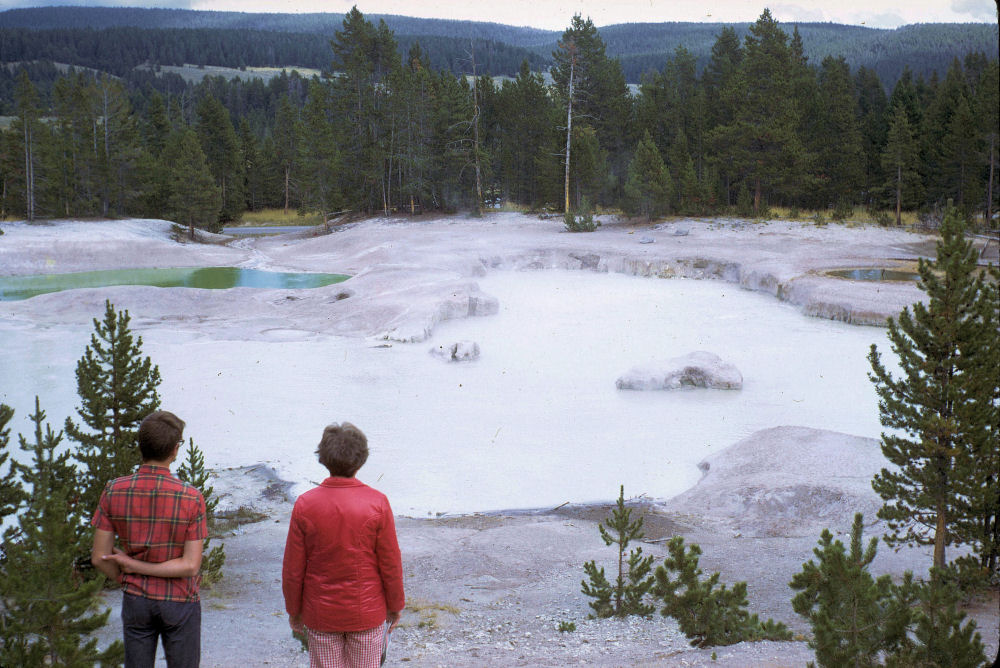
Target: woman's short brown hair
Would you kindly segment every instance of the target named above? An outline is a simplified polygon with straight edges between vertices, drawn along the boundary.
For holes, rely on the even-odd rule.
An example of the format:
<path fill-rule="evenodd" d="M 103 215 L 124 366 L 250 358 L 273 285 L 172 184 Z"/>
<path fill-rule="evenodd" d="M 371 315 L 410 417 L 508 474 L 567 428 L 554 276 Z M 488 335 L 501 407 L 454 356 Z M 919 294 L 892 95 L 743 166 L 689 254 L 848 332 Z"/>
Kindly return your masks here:
<path fill-rule="evenodd" d="M 367 445 L 367 438 L 358 428 L 347 422 L 339 424 L 331 424 L 325 428 L 317 450 L 319 462 L 327 468 L 331 476 L 342 477 L 353 477 L 366 461 L 369 453 Z"/>
<path fill-rule="evenodd" d="M 159 410 L 149 414 L 141 422 L 138 430 L 137 439 L 143 461 L 164 461 L 170 456 L 174 448 L 181 441 L 185 425 L 184 421 L 171 412 Z"/>

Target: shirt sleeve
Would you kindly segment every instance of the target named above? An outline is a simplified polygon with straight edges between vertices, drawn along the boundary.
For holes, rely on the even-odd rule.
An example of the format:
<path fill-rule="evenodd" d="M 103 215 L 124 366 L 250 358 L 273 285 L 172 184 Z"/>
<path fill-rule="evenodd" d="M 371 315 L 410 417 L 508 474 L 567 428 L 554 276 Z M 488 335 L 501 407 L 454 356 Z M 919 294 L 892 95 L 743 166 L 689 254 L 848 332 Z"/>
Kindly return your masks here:
<path fill-rule="evenodd" d="M 376 554 L 387 607 L 390 612 L 401 612 L 405 606 L 401 557 L 394 521 L 394 517 L 388 500 L 384 500 L 383 515 L 376 541 Z"/>
<path fill-rule="evenodd" d="M 202 495 L 198 492 L 196 510 L 194 515 L 188 525 L 184 540 L 186 541 L 203 540 L 208 537 L 207 524 L 207 514 L 205 501 Z"/>
<path fill-rule="evenodd" d="M 91 522 L 91 524 L 94 528 L 110 532 L 114 532 L 114 528 L 110 519 L 110 508 L 109 487 L 110 483 L 105 485 L 100 497 L 98 505 Z"/>
<path fill-rule="evenodd" d="M 306 561 L 305 554 L 305 534 L 303 521 L 298 504 L 293 509 L 288 531 L 283 559 L 282 574 L 282 589 L 285 602 L 286 612 L 290 615 L 299 615 L 302 611 L 302 600 Z"/>

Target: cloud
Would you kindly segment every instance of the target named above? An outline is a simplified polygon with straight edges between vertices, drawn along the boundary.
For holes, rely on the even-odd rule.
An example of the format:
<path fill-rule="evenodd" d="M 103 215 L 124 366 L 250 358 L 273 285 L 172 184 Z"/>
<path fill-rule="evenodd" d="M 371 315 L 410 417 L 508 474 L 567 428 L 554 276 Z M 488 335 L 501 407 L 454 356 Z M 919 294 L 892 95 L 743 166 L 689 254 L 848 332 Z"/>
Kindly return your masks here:
<path fill-rule="evenodd" d="M 966 15 L 977 21 L 991 21 L 996 19 L 996 11 L 995 4 L 986 0 L 952 0 L 951 5 L 951 10 L 957 14 Z"/>
<path fill-rule="evenodd" d="M 809 7 L 803 7 L 799 5 L 776 5 L 771 5 L 772 15 L 778 20 L 783 23 L 801 23 L 824 22 L 829 20 L 821 8 Z"/>
<path fill-rule="evenodd" d="M 909 22 L 898 14 L 891 12 L 887 12 L 877 14 L 867 15 L 862 19 L 852 21 L 855 23 L 860 23 L 863 21 L 865 26 L 872 28 L 896 28 L 907 24 Z"/>

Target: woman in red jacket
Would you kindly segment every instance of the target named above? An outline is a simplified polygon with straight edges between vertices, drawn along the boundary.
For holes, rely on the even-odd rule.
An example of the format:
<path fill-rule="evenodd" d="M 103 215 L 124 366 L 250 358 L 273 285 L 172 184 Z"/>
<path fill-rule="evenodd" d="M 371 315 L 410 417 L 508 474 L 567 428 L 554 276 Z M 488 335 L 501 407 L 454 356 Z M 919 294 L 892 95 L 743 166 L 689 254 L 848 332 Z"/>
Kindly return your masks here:
<path fill-rule="evenodd" d="M 359 429 L 346 422 L 326 427 L 317 450 L 319 460 L 329 471 L 330 477 L 298 498 L 293 508 L 284 554 L 282 580 L 284 598 L 292 630 L 307 634 L 311 668 L 366 668 L 379 666 L 384 642 L 383 627 L 388 622 L 390 632 L 395 628 L 404 605 L 402 568 L 392 512 L 386 496 L 353 477 L 368 458 L 367 438 Z"/>

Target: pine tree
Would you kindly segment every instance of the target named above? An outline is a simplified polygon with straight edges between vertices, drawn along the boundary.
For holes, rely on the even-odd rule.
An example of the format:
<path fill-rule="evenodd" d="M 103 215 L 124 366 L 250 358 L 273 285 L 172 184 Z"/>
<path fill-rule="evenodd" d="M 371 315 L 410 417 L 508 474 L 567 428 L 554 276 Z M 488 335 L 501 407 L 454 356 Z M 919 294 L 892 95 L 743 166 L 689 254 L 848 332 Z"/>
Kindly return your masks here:
<path fill-rule="evenodd" d="M 18 480 L 12 462 L 6 474 L 0 475 L 0 524 L 4 518 L 13 514 L 26 496 Z M 7 427 L 15 411 L 5 404 L 0 403 L 0 470 L 7 462 L 10 456 L 8 449 L 10 442 L 10 431 Z"/>
<path fill-rule="evenodd" d="M 338 186 L 349 206 L 366 211 L 387 210 L 389 205 L 387 160 L 391 159 L 389 111 L 392 91 L 388 84 L 389 75 L 401 65 L 394 36 L 382 19 L 375 27 L 355 7 L 345 15 L 342 30 L 336 32 L 331 44 L 334 55 L 333 70 L 340 75 L 334 80 L 334 106 L 339 119 L 337 143 L 342 149 L 343 168 L 340 172 L 341 182 Z"/>
<path fill-rule="evenodd" d="M 855 75 L 854 84 L 857 99 L 856 108 L 865 161 L 865 174 L 863 189 L 869 195 L 865 203 L 870 206 L 874 203 L 871 198 L 883 181 L 883 172 L 881 164 L 882 149 L 885 145 L 888 128 L 888 99 L 881 81 L 874 70 L 864 67 L 859 67 Z"/>
<path fill-rule="evenodd" d="M 889 532 L 884 539 L 890 544 L 934 544 L 934 567 L 945 567 L 945 547 L 958 539 L 951 527 L 960 514 L 957 481 L 975 476 L 976 462 L 969 441 L 964 438 L 957 411 L 969 379 L 962 371 L 962 352 L 972 353 L 968 337 L 973 336 L 978 286 L 972 275 L 977 259 L 971 243 L 965 240 L 962 220 L 956 211 L 950 210 L 945 216 L 935 261 L 919 260 L 920 287 L 929 295 L 927 304 L 919 302 L 888 321 L 888 334 L 893 352 L 898 356 L 902 375 L 896 379 L 885 367 L 874 343 L 868 358 L 873 369 L 870 377 L 880 398 L 879 409 L 882 425 L 894 431 L 882 434 L 882 452 L 896 468 L 882 470 L 873 480 L 872 486 L 885 502 L 878 515 L 888 523 Z"/>
<path fill-rule="evenodd" d="M 862 666 L 877 665 L 880 654 L 898 649 L 905 641 L 911 617 L 908 601 L 899 599 L 897 590 L 888 574 L 874 579 L 867 569 L 877 554 L 878 539 L 873 537 L 865 548 L 862 543 L 863 515 L 857 513 L 852 528 L 849 554 L 840 540 L 834 541 L 829 529 L 823 529 L 818 547 L 813 550 L 817 560 L 804 563 L 802 571 L 793 576 L 790 587 L 799 592 L 792 600 L 793 611 L 810 621 L 813 637 L 809 644 L 815 651 L 820 666 Z"/>
<path fill-rule="evenodd" d="M 966 215 L 979 206 L 980 168 L 980 150 L 975 120 L 968 101 L 965 97 L 960 97 L 954 109 L 943 140 L 944 144 L 940 149 L 940 173 L 949 186 L 948 196 L 954 198 L 957 207 Z"/>
<path fill-rule="evenodd" d="M 668 544 L 669 556 L 656 568 L 653 595 L 663 603 L 661 615 L 676 619 L 681 630 L 695 647 L 724 646 L 746 641 L 768 640 L 791 640 L 791 633 L 784 625 L 771 619 L 761 622 L 756 614 L 747 612 L 747 582 L 738 582 L 730 589 L 723 585 L 717 587 L 720 577 L 718 572 L 702 580 L 702 572 L 698 565 L 701 549 L 696 543 L 685 549 L 683 537 L 675 536 Z"/>
<path fill-rule="evenodd" d="M 723 94 L 727 97 L 726 105 L 734 111 L 731 122 L 714 130 L 711 141 L 721 149 L 722 160 L 732 160 L 732 168 L 745 175 L 752 192 L 755 212 L 758 216 L 767 205 L 763 198 L 770 192 L 795 191 L 795 180 L 800 179 L 803 149 L 797 133 L 798 117 L 789 77 L 790 63 L 787 36 L 767 9 L 751 27 L 745 41 L 744 54 L 739 68 Z"/>
<path fill-rule="evenodd" d="M 888 574 L 874 578 L 867 570 L 877 554 L 877 538 L 872 538 L 865 549 L 863 545 L 863 516 L 858 513 L 852 526 L 850 551 L 825 528 L 814 551 L 817 561 L 804 562 L 802 571 L 794 575 L 790 587 L 798 592 L 792 600 L 793 609 L 809 621 L 813 634 L 809 646 L 815 650 L 819 665 L 826 667 L 883 665 L 894 668 L 912 667 L 971 668 L 985 663 L 982 644 L 974 622 L 962 623 L 966 616 L 957 610 L 958 590 L 936 569 L 932 569 L 930 583 L 915 582 L 909 570 L 897 586 Z"/>
<path fill-rule="evenodd" d="M 337 174 L 340 170 L 340 158 L 333 133 L 333 125 L 328 117 L 329 101 L 329 87 L 318 80 L 310 82 L 308 95 L 297 129 L 298 155 L 286 165 L 290 169 L 293 163 L 297 171 L 296 189 L 299 193 L 302 211 L 319 212 L 324 220 L 341 205 L 340 193 L 336 190 Z"/>
<path fill-rule="evenodd" d="M 739 98 L 730 93 L 737 88 L 736 82 L 743 56 L 743 51 L 734 27 L 724 27 L 712 47 L 710 60 L 703 70 L 702 81 L 705 99 L 706 121 L 706 141 L 710 148 L 710 162 L 717 168 L 722 182 L 718 185 L 723 193 L 722 203 L 727 206 L 733 203 L 733 187 L 740 177 L 734 161 L 734 147 L 723 140 L 727 133 L 719 129 L 733 124 L 739 104 Z"/>
<path fill-rule="evenodd" d="M 920 186 L 920 178 L 917 169 L 919 157 L 917 144 L 905 110 L 902 106 L 897 106 L 890 121 L 887 142 L 882 154 L 882 166 L 887 178 L 884 186 L 885 190 L 893 193 L 895 202 L 896 216 L 896 224 L 901 226 L 901 212 L 905 202 L 908 208 L 916 204 Z"/>
<path fill-rule="evenodd" d="M 954 532 L 962 542 L 971 545 L 988 580 L 995 579 L 1000 569 L 1000 337 L 996 336 L 1000 328 L 1000 269 L 990 267 L 989 278 L 979 275 L 973 334 L 964 339 L 961 351 L 961 371 L 965 380 L 963 396 L 957 405 L 957 416 L 964 439 L 971 445 L 972 475 L 956 480 L 957 496 L 960 502 Z"/>
<path fill-rule="evenodd" d="M 641 546 L 629 551 L 626 559 L 626 551 L 631 541 L 638 541 L 644 537 L 642 516 L 632 522 L 631 510 L 625 507 L 623 486 L 621 486 L 617 504 L 610 517 L 598 527 L 602 539 L 608 546 L 615 544 L 618 548 L 618 572 L 614 584 L 608 582 L 603 567 L 598 568 L 594 560 L 584 563 L 584 569 L 591 582 L 581 581 L 583 594 L 596 599 L 589 603 L 596 617 L 625 617 L 631 615 L 650 616 L 656 609 L 643 601 L 653 586 L 653 579 L 650 574 L 653 556 L 643 556 Z"/>
<path fill-rule="evenodd" d="M 81 403 L 77 410 L 79 423 L 68 417 L 64 426 L 68 437 L 79 444 L 74 456 L 83 467 L 76 485 L 79 492 L 79 503 L 84 512 L 92 512 L 106 483 L 118 477 L 132 473 L 142 461 L 135 439 L 141 419 L 161 405 L 158 390 L 160 379 L 158 367 L 142 354 L 142 337 L 134 338 L 129 326 L 130 318 L 128 311 L 118 312 L 110 301 L 106 301 L 103 321 L 93 319 L 94 331 L 90 342 L 76 368 L 77 390 Z"/>
<path fill-rule="evenodd" d="M 172 130 L 168 116 L 166 105 L 162 96 L 157 92 L 153 92 L 149 100 L 145 122 L 143 126 L 143 138 L 146 146 L 157 159 L 166 146 L 168 138 Z"/>
<path fill-rule="evenodd" d="M 193 486 L 201 492 L 206 504 L 207 523 L 211 526 L 219 500 L 214 494 L 214 488 L 209 485 L 209 474 L 205 467 L 203 453 L 194 443 L 193 439 L 189 439 L 186 460 L 177 468 L 177 477 Z M 211 538 L 206 538 L 203 545 L 203 556 L 201 568 L 201 584 L 207 588 L 222 578 L 222 571 L 225 561 L 224 545 L 211 546 Z"/>
<path fill-rule="evenodd" d="M 970 620 L 965 623 L 966 615 L 958 610 L 960 595 L 957 587 L 932 569 L 931 577 L 928 582 L 914 583 L 908 573 L 899 589 L 901 600 L 911 601 L 912 633 L 896 650 L 886 655 L 886 668 L 938 667 L 943 668 L 978 668 L 987 664 L 984 649 L 976 623 Z"/>
<path fill-rule="evenodd" d="M 661 156 L 647 130 L 637 146 L 628 170 L 628 176 L 625 187 L 625 210 L 631 214 L 644 216 L 649 220 L 667 210 L 671 196 L 671 186 L 668 173 Z"/>
<path fill-rule="evenodd" d="M 57 453 L 62 436 L 43 426 L 45 416 L 36 397 L 35 412 L 31 417 L 35 427 L 35 441 L 30 445 L 24 437 L 20 438 L 21 448 L 33 456 L 31 465 L 16 464 L 23 485 L 32 489 L 32 494 L 19 518 L 17 529 L 9 529 L 4 536 L 5 559 L 0 564 L 0 618 L 3 628 L 3 640 L 0 649 L 0 665 L 29 667 L 57 665 L 72 668 L 121 665 L 125 650 L 118 640 L 102 651 L 97 648 L 97 639 L 83 639 L 106 624 L 110 610 L 94 614 L 95 599 L 103 584 L 102 578 L 79 584 L 74 569 L 77 528 L 84 518 L 81 509 L 69 497 L 75 486 L 75 471 L 68 452 Z"/>
<path fill-rule="evenodd" d="M 856 106 L 849 65 L 842 57 L 837 59 L 829 57 L 823 59 L 819 74 L 819 95 L 821 100 L 819 120 L 815 128 L 817 138 L 820 142 L 815 159 L 820 175 L 818 193 L 829 202 L 845 201 L 851 203 L 859 201 L 864 171 L 864 156 L 861 137 L 856 116 Z"/>
<path fill-rule="evenodd" d="M 984 212 L 984 220 L 991 226 L 993 213 L 996 209 L 996 201 L 1000 189 L 996 188 L 997 176 L 997 154 L 1000 147 L 1000 64 L 996 59 L 984 66 L 979 85 L 976 89 L 976 116 L 981 144 L 985 150 L 985 164 L 986 186 Z"/>
<path fill-rule="evenodd" d="M 195 227 L 216 231 L 220 229 L 219 220 L 222 203 L 221 194 L 209 169 L 203 152 L 193 131 L 186 129 L 173 133 L 163 154 L 162 164 L 167 174 L 166 190 L 167 194 L 167 215 L 177 222 L 188 226 L 189 236 L 193 241 Z"/>
<path fill-rule="evenodd" d="M 552 153 L 556 152 L 555 126 L 559 123 L 555 120 L 556 109 L 539 73 L 532 73 L 526 59 L 522 64 L 517 78 L 512 82 L 505 81 L 500 91 L 500 104 L 502 108 L 498 115 L 501 148 L 499 152 L 499 172 L 503 191 L 510 200 L 521 204 L 536 205 L 543 203 L 545 189 L 539 182 L 542 177 L 541 163 Z"/>
<path fill-rule="evenodd" d="M 598 145 L 614 158 L 625 153 L 625 130 L 631 108 L 628 92 L 619 62 L 608 57 L 605 44 L 592 20 L 583 18 L 578 14 L 573 16 L 570 26 L 563 32 L 557 50 L 552 53 L 554 64 L 550 71 L 561 107 L 565 108 L 567 121 L 565 126 L 567 147 L 565 163 L 566 171 L 566 199 L 568 199 L 570 179 L 579 182 L 574 146 L 569 146 L 571 142 L 575 144 L 581 136 L 574 126 L 578 119 L 585 119 L 593 131 Z M 625 165 L 612 162 L 609 166 L 613 180 L 624 179 Z M 582 195 L 592 196 L 599 193 L 583 193 L 577 192 L 577 203 Z M 566 201 L 566 210 L 571 207 Z"/>
<path fill-rule="evenodd" d="M 38 92 L 30 80 L 26 71 L 22 69 L 19 76 L 15 95 L 17 115 L 17 121 L 12 127 L 18 131 L 21 139 L 24 191 L 24 211 L 28 221 L 34 220 L 37 213 L 37 167 L 39 162 L 38 153 L 38 137 L 41 113 Z"/>
<path fill-rule="evenodd" d="M 213 95 L 209 94 L 200 101 L 197 107 L 197 121 L 196 128 L 201 147 L 204 153 L 207 165 L 214 178 L 221 196 L 221 207 L 219 211 L 219 223 L 225 223 L 237 220 L 242 216 L 244 196 L 242 189 L 243 177 L 240 161 L 239 141 L 228 111 Z"/>
<path fill-rule="evenodd" d="M 280 98 L 275 115 L 273 130 L 273 138 L 275 151 L 274 156 L 281 170 L 284 198 L 284 211 L 287 216 L 289 207 L 292 188 L 292 173 L 298 157 L 299 150 L 298 113 L 287 94 Z M 314 85 L 320 85 L 318 81 L 310 85 L 310 94 Z"/>

